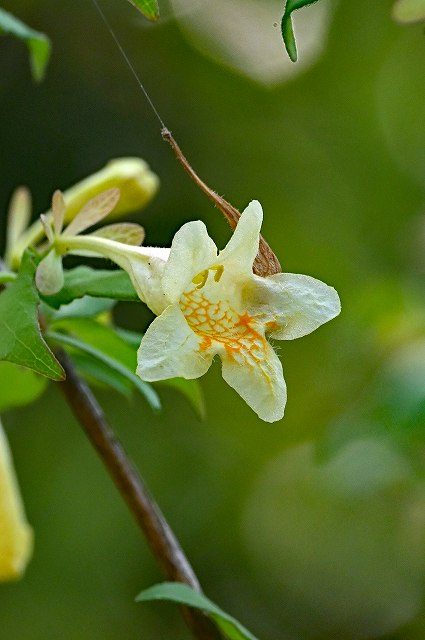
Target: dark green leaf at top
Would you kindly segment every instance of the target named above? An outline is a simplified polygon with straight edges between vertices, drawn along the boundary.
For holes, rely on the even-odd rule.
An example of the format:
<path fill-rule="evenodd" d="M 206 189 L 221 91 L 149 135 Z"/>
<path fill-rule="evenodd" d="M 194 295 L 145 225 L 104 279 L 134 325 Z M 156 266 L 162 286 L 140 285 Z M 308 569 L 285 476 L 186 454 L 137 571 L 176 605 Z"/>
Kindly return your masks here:
<path fill-rule="evenodd" d="M 30 56 L 30 61 L 33 78 L 38 82 L 44 78 L 45 72 L 50 55 L 50 51 L 51 47 L 49 38 L 44 34 L 32 29 L 11 14 L 0 8 L 0 34 L 11 35 L 21 40 L 27 45 Z"/>
<path fill-rule="evenodd" d="M 319 0 L 287 0 L 283 17 L 282 16 L 281 27 L 282 35 L 287 52 L 292 62 L 297 62 L 298 56 L 295 38 L 293 30 L 292 19 L 292 12 L 303 7 L 317 2 Z"/>
<path fill-rule="evenodd" d="M 28 368 L 54 380 L 62 380 L 65 376 L 62 368 L 45 342 L 41 334 L 38 318 L 38 311 L 39 299 L 34 281 L 36 265 L 36 257 L 27 251 L 23 257 L 19 274 L 16 280 L 10 284 L 0 295 L 0 360 L 8 361 Z"/>

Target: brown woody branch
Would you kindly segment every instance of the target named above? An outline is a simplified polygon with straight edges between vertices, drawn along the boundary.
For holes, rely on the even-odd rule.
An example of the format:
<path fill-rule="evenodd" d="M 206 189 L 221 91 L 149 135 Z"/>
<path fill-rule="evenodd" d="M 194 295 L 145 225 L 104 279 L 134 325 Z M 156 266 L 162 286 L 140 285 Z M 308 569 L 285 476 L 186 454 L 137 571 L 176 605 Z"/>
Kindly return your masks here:
<path fill-rule="evenodd" d="M 141 477 L 108 423 L 102 409 L 88 386 L 77 374 L 71 360 L 63 351 L 59 350 L 55 354 L 67 374 L 60 386 L 75 416 L 102 460 L 111 477 L 136 520 L 164 574 L 168 580 L 185 583 L 201 593 L 200 584 L 174 533 L 147 489 Z M 199 611 L 182 607 L 182 611 L 187 625 L 197 640 L 220 640 L 221 636 L 214 624 Z"/>

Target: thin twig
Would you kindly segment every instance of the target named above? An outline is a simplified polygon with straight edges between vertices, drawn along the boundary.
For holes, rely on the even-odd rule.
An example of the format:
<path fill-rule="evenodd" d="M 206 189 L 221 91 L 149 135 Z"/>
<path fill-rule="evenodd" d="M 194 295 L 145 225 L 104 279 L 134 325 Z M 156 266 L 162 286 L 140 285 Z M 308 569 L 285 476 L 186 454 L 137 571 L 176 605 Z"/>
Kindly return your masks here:
<path fill-rule="evenodd" d="M 178 144 L 169 130 L 164 126 L 161 133 L 163 139 L 168 142 L 177 158 L 194 183 L 200 188 L 223 214 L 233 230 L 235 228 L 241 215 L 234 206 L 214 191 L 198 176 L 181 150 Z M 258 275 L 265 276 L 282 272 L 281 266 L 277 257 L 263 237 L 260 236 L 259 250 L 253 265 L 253 271 Z"/>
<path fill-rule="evenodd" d="M 147 489 L 141 477 L 108 423 L 102 409 L 87 385 L 77 374 L 70 358 L 62 351 L 57 351 L 56 356 L 66 373 L 66 380 L 59 384 L 73 412 L 92 444 L 95 448 L 142 531 L 154 555 L 168 580 L 185 583 L 201 593 L 200 584 L 176 537 L 159 508 Z M 221 636 L 213 623 L 198 611 L 182 607 L 184 618 L 194 637 L 200 640 L 219 640 Z"/>

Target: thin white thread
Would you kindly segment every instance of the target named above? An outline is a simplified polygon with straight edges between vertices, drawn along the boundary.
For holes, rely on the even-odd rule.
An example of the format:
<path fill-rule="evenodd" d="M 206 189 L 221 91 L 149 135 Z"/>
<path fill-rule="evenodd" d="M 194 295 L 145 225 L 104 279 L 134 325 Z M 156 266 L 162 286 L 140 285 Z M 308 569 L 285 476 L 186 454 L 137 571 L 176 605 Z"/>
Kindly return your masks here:
<path fill-rule="evenodd" d="M 139 77 L 134 67 L 115 33 L 106 17 L 97 0 L 91 0 L 96 8 L 115 43 L 136 80 L 141 90 L 161 125 L 162 130 L 167 128 L 152 100 Z"/>

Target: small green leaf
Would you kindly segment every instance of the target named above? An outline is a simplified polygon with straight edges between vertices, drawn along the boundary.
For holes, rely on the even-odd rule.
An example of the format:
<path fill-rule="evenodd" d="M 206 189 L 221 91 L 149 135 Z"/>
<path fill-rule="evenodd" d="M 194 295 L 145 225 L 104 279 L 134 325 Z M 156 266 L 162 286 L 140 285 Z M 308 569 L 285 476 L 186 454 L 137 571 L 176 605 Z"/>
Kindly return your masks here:
<path fill-rule="evenodd" d="M 38 321 L 38 309 L 39 299 L 34 282 L 36 263 L 35 257 L 27 251 L 23 257 L 20 271 L 16 280 L 9 285 L 0 295 L 0 359 L 24 366 L 54 380 L 62 380 L 65 376 L 62 368 L 55 358 L 42 337 Z"/>
<path fill-rule="evenodd" d="M 32 73 L 34 80 L 38 82 L 44 78 L 46 68 L 49 60 L 51 47 L 49 38 L 45 34 L 35 31 L 16 18 L 11 14 L 0 8 L 0 33 L 14 36 L 23 41 L 28 47 L 30 55 L 30 61 Z"/>
<path fill-rule="evenodd" d="M 207 614 L 216 623 L 218 628 L 222 631 L 229 640 L 258 640 L 253 635 L 234 618 L 222 610 L 204 595 L 197 592 L 187 585 L 180 583 L 168 583 L 166 582 L 152 587 L 143 591 L 137 596 L 136 601 L 140 602 L 156 600 L 165 600 L 170 601 L 193 608 L 201 610 Z"/>
<path fill-rule="evenodd" d="M 93 297 L 110 298 L 117 300 L 136 301 L 140 301 L 126 272 L 119 270 L 105 270 L 93 269 L 89 267 L 82 266 L 65 272 L 64 286 L 60 292 L 53 296 L 42 296 L 43 300 L 52 307 L 57 309 L 63 304 L 68 304 L 75 299 L 88 295 Z"/>
<path fill-rule="evenodd" d="M 127 0 L 135 7 L 147 18 L 152 21 L 156 21 L 159 17 L 159 6 L 157 0 Z"/>
<path fill-rule="evenodd" d="M 38 375 L 28 369 L 9 362 L 0 362 L 0 412 L 13 408 L 28 404 L 35 400 L 45 389 L 47 382 L 46 378 Z"/>
<path fill-rule="evenodd" d="M 296 43 L 292 23 L 292 12 L 308 5 L 313 4 L 319 0 L 287 0 L 283 17 L 282 16 L 281 27 L 282 35 L 287 52 L 292 62 L 296 62 L 298 58 Z"/>
<path fill-rule="evenodd" d="M 393 7 L 393 17 L 398 21 L 402 23 L 411 23 L 425 21 L 425 0 L 398 0 Z"/>
<path fill-rule="evenodd" d="M 57 310 L 56 310 L 44 303 L 42 307 L 44 315 L 49 324 L 61 320 L 72 318 L 91 318 L 96 317 L 110 310 L 115 305 L 115 301 L 107 298 L 96 298 L 88 296 L 84 296 L 84 297 L 76 299 L 69 303 L 70 304 L 63 305 Z"/>
<path fill-rule="evenodd" d="M 63 345 L 78 349 L 102 362 L 111 369 L 115 371 L 131 382 L 138 391 L 143 394 L 153 410 L 160 410 L 161 404 L 158 395 L 151 385 L 141 380 L 134 372 L 136 368 L 136 353 L 115 333 L 114 329 L 88 319 L 80 318 L 76 320 L 65 320 L 54 324 L 53 326 L 73 333 L 69 335 L 55 331 L 50 331 L 45 335 L 49 339 Z"/>

